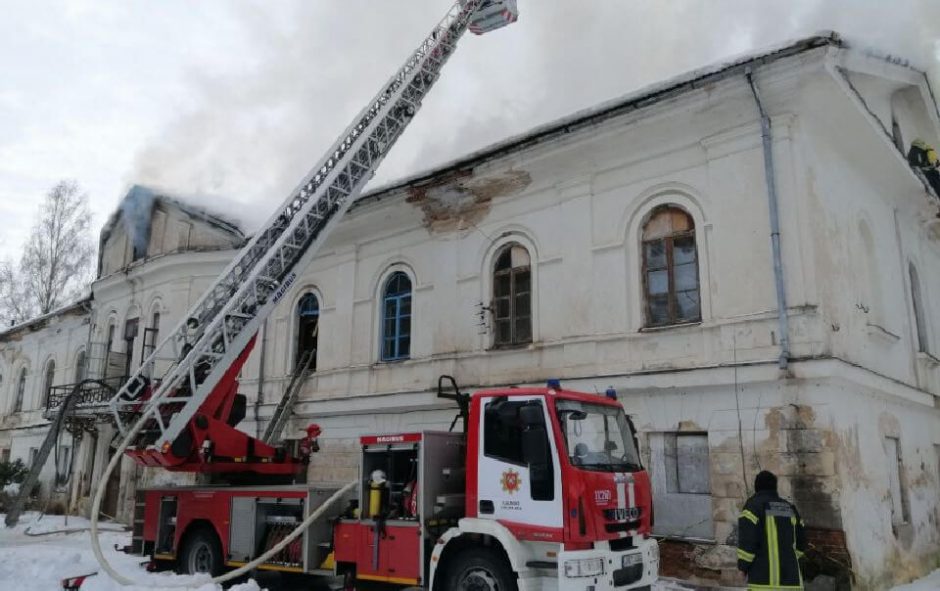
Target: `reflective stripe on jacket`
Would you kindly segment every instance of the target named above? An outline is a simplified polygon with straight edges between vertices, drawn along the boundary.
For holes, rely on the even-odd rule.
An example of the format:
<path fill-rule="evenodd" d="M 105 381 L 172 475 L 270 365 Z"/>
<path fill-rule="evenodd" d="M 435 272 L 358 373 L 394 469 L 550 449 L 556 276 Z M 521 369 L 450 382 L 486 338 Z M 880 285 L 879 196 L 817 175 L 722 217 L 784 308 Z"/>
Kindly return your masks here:
<path fill-rule="evenodd" d="M 806 550 L 804 525 L 796 508 L 773 492 L 760 492 L 749 498 L 739 518 L 738 566 L 747 576 L 749 590 L 789 590 L 804 589 L 798 560 Z"/>

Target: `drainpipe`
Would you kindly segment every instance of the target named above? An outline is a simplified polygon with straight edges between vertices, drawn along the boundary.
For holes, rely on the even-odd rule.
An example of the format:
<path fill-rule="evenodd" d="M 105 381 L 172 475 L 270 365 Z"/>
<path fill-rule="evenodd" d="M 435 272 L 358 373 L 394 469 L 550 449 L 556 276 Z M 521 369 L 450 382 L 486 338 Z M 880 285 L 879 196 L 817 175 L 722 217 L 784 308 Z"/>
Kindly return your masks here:
<path fill-rule="evenodd" d="M 774 273 L 778 311 L 778 325 L 780 344 L 780 353 L 777 366 L 782 370 L 787 370 L 790 353 L 789 334 L 786 297 L 780 243 L 780 235 L 777 192 L 775 178 L 775 169 L 773 155 L 773 141 L 770 118 L 764 109 L 757 86 L 754 81 L 751 68 L 746 68 L 745 75 L 760 115 L 762 136 L 765 176 L 767 188 Z"/>
<path fill-rule="evenodd" d="M 254 418 L 256 425 L 256 438 L 261 438 L 262 432 L 260 422 L 260 407 L 263 401 L 263 391 L 265 371 L 265 360 L 267 344 L 267 319 L 265 319 L 261 329 L 261 343 L 259 359 L 258 381 L 256 399 L 254 405 Z"/>

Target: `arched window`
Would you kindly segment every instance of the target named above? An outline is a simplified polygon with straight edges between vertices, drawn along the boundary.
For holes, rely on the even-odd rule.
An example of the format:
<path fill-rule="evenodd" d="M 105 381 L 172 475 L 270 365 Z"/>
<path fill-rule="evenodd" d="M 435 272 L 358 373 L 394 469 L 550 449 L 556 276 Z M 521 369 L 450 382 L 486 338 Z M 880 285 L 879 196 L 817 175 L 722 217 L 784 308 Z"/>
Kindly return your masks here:
<path fill-rule="evenodd" d="M 24 366 L 20 371 L 16 387 L 16 395 L 14 408 L 14 412 L 22 411 L 25 392 L 27 374 L 27 370 Z"/>
<path fill-rule="evenodd" d="M 48 406 L 49 398 L 54 382 L 56 365 L 54 360 L 49 360 L 46 366 L 42 390 L 42 406 L 44 407 Z"/>
<path fill-rule="evenodd" d="M 86 359 L 86 354 L 84 350 L 80 350 L 76 356 L 74 375 L 76 383 L 85 379 L 87 374 Z"/>
<path fill-rule="evenodd" d="M 909 274 L 910 278 L 912 302 L 915 316 L 916 331 L 918 351 L 925 353 L 929 351 L 927 329 L 919 277 L 916 267 L 912 262 L 909 266 Z"/>
<path fill-rule="evenodd" d="M 494 345 L 499 346 L 517 345 L 532 342 L 531 287 L 531 262 L 529 252 L 519 243 L 510 243 L 500 249 L 495 258 L 493 286 L 493 308 L 495 331 Z"/>
<path fill-rule="evenodd" d="M 647 319 L 647 326 L 651 327 L 699 321 L 701 317 L 698 262 L 694 223 L 690 215 L 675 206 L 663 206 L 656 209 L 643 228 L 643 266 Z"/>
<path fill-rule="evenodd" d="M 297 308 L 298 324 L 296 354 L 295 364 L 307 363 L 311 371 L 315 371 L 318 341 L 318 329 L 320 308 L 316 295 L 312 293 L 307 293 L 299 300 Z"/>
<path fill-rule="evenodd" d="M 151 326 L 145 330 L 145 345 L 146 349 L 145 354 L 148 355 L 155 349 L 158 343 L 161 315 L 160 311 L 155 311 L 152 313 Z"/>
<path fill-rule="evenodd" d="M 115 341 L 116 322 L 114 318 L 110 318 L 108 322 L 106 334 L 106 348 L 109 352 L 113 350 Z"/>
<path fill-rule="evenodd" d="M 385 283 L 383 294 L 382 321 L 382 345 L 381 360 L 388 361 L 407 359 L 410 355 L 411 324 L 412 310 L 412 287 L 410 278 L 404 272 L 398 271 L 392 274 Z"/>
<path fill-rule="evenodd" d="M 150 325 L 144 328 L 143 333 L 142 353 L 140 361 L 144 375 L 151 377 L 154 367 L 155 361 L 143 366 L 144 362 L 153 352 L 156 348 L 158 344 L 161 315 L 159 310 L 155 305 L 151 315 Z"/>

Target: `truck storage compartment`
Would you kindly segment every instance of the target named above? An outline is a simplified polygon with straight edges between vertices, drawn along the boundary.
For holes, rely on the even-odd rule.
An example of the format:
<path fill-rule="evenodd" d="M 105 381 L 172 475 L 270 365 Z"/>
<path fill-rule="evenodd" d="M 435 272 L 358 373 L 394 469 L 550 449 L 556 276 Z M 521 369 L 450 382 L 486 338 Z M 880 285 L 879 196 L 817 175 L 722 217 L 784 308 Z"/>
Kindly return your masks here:
<path fill-rule="evenodd" d="M 155 558 L 175 558 L 175 542 L 177 519 L 178 499 L 174 496 L 165 496 L 160 498 L 159 510 L 157 526 L 157 534 L 154 553 Z"/>
<path fill-rule="evenodd" d="M 236 564 L 249 562 L 275 546 L 291 533 L 304 518 L 304 498 L 248 497 L 233 497 L 231 505 L 231 523 L 229 535 L 229 561 Z M 300 536 L 271 558 L 265 565 L 286 569 L 302 569 L 304 565 L 304 536 Z"/>
<path fill-rule="evenodd" d="M 366 446 L 363 456 L 363 463 L 360 505 L 362 518 L 378 518 L 404 520 L 418 520 L 418 512 L 409 502 L 411 493 L 416 485 L 418 477 L 418 443 L 408 443 L 407 444 Z M 384 484 L 373 487 L 372 479 L 375 473 L 383 473 L 385 480 Z"/>

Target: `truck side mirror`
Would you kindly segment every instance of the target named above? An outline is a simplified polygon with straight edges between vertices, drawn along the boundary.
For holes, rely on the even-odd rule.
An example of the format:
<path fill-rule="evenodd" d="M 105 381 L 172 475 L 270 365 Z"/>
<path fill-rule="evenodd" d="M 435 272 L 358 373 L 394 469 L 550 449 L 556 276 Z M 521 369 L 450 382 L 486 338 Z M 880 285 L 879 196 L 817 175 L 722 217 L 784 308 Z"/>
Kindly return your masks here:
<path fill-rule="evenodd" d="M 519 407 L 519 418 L 524 428 L 535 427 L 542 427 L 544 430 L 544 417 L 541 404 L 537 403 L 529 403 Z"/>

